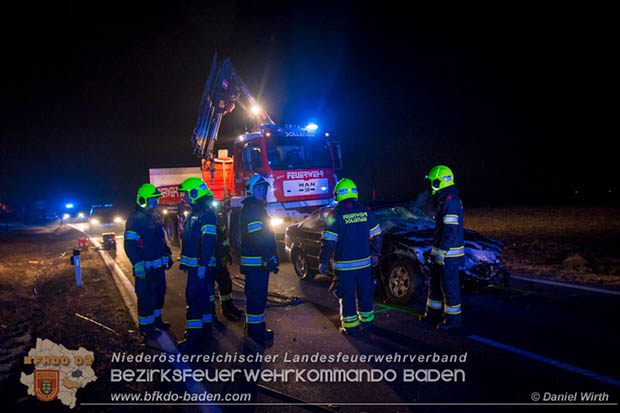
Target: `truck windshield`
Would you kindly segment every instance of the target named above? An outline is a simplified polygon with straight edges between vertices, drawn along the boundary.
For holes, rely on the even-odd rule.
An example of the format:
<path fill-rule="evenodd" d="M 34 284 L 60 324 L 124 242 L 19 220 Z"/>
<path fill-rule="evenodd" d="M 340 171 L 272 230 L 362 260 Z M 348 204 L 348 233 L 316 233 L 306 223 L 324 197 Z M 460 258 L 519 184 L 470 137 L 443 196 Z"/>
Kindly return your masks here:
<path fill-rule="evenodd" d="M 328 142 L 324 139 L 317 137 L 296 137 L 272 136 L 265 139 L 268 161 L 271 169 L 276 170 L 306 169 L 319 168 L 333 168 L 331 152 Z"/>

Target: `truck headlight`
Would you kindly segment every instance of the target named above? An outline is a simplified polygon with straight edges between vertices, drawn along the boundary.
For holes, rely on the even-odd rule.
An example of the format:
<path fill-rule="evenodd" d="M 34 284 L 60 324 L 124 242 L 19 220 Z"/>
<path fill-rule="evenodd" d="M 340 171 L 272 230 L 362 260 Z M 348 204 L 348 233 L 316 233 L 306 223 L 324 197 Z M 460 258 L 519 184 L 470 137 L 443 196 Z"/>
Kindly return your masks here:
<path fill-rule="evenodd" d="M 270 225 L 273 227 L 276 227 L 281 225 L 285 222 L 284 221 L 282 218 L 276 217 L 272 217 L 270 221 Z"/>
<path fill-rule="evenodd" d="M 116 223 L 120 223 L 122 222 L 122 218 L 117 216 L 117 217 L 114 218 L 114 222 Z"/>
<path fill-rule="evenodd" d="M 94 218 L 90 220 L 90 224 L 94 225 L 98 225 L 99 224 L 99 220 L 98 220 L 95 218 Z"/>
<path fill-rule="evenodd" d="M 78 218 L 84 218 L 85 216 L 85 214 L 83 213 L 79 213 L 78 216 Z"/>

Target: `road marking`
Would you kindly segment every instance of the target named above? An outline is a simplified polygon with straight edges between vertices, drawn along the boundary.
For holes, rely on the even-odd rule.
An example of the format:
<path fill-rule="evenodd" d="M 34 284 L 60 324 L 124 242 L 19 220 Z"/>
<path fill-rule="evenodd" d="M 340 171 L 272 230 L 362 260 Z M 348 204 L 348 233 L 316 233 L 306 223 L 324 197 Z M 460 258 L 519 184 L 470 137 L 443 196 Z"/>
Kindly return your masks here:
<path fill-rule="evenodd" d="M 470 335 L 468 338 L 485 344 L 517 354 L 526 357 L 579 374 L 616 386 L 620 386 L 620 380 L 619 380 L 600 374 L 575 366 L 539 355 L 508 345 L 504 344 L 482 337 L 474 335 Z"/>
<path fill-rule="evenodd" d="M 137 302 L 137 298 L 133 284 L 129 280 L 118 264 L 105 250 L 101 249 L 101 244 L 92 236 L 74 225 L 68 224 L 73 228 L 85 234 L 97 249 L 105 264 L 112 275 L 112 277 L 123 299 L 136 326 L 138 325 Z M 175 354 L 180 353 L 166 332 L 162 332 L 156 341 L 164 351 Z M 193 394 L 207 393 L 207 390 L 201 382 L 197 382 L 193 380 L 188 380 L 183 383 L 188 391 Z M 192 370 L 188 364 L 182 361 L 174 361 L 173 364 L 176 369 L 185 370 Z M 199 407 L 201 411 L 206 412 L 214 411 L 220 413 L 220 409 L 216 405 L 214 409 L 208 409 L 204 406 Z"/>
<path fill-rule="evenodd" d="M 620 295 L 620 291 L 611 290 L 584 286 L 566 283 L 557 282 L 553 281 L 529 278 L 525 277 L 516 276 L 512 276 L 509 278 L 525 281 L 538 283 L 552 285 L 560 287 L 577 289 L 611 295 Z"/>

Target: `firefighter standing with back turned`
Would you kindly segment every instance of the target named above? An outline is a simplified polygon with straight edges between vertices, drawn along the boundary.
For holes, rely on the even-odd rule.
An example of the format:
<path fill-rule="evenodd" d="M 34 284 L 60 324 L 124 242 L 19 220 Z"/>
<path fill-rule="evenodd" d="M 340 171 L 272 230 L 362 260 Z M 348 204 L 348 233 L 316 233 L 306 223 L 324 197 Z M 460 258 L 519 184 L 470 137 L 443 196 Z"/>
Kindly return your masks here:
<path fill-rule="evenodd" d="M 273 339 L 273 331 L 265 327 L 264 311 L 267 303 L 269 272 L 278 273 L 277 247 L 274 234 L 269 224 L 269 218 L 265 209 L 265 201 L 269 184 L 262 175 L 256 174 L 248 180 L 247 189 L 247 197 L 242 201 L 243 205 L 240 215 L 241 249 L 241 260 L 240 265 L 241 273 L 245 275 L 246 313 L 246 329 L 249 336 L 260 343 Z"/>
<path fill-rule="evenodd" d="M 358 336 L 365 332 L 371 331 L 374 319 L 374 311 L 373 300 L 374 286 L 371 279 L 371 267 L 378 265 L 382 239 L 380 227 L 373 213 L 358 201 L 357 187 L 352 180 L 343 178 L 335 185 L 334 196 L 339 205 L 326 217 L 325 228 L 322 235 L 322 245 L 320 255 L 320 273 L 328 274 L 329 262 L 333 253 L 334 259 L 333 265 L 335 272 L 335 276 L 329 291 L 334 291 L 340 302 L 341 332 L 353 336 Z"/>
<path fill-rule="evenodd" d="M 170 250 L 166 243 L 164 230 L 161 221 L 155 214 L 155 209 L 158 203 L 158 198 L 162 196 L 154 185 L 147 183 L 140 187 L 137 194 L 137 209 L 127 218 L 124 239 L 124 249 L 133 267 L 133 274 L 135 278 L 135 290 L 138 302 L 138 312 L 139 330 L 146 340 L 157 338 L 161 333 L 157 329 L 167 329 L 170 325 L 162 321 L 162 311 L 166 289 L 165 270 L 170 269 L 173 263 Z"/>
<path fill-rule="evenodd" d="M 433 195 L 437 206 L 435 217 L 436 225 L 434 233 L 431 255 L 434 260 L 432 265 L 429 286 L 429 293 L 426 305 L 426 312 L 421 320 L 430 322 L 438 328 L 443 330 L 456 329 L 462 326 L 459 269 L 464 264 L 463 209 L 458 190 L 454 184 L 454 177 L 452 172 L 447 166 L 439 165 L 432 168 L 426 178 L 430 181 Z M 444 315 L 442 319 L 442 308 Z"/>
<path fill-rule="evenodd" d="M 214 310 L 214 286 L 216 259 L 215 254 L 216 232 L 216 216 L 209 206 L 213 198 L 213 194 L 202 179 L 194 177 L 183 180 L 179 190 L 184 193 L 185 200 L 193 207 L 191 213 L 185 220 L 183 230 L 180 269 L 187 272 L 186 297 L 187 306 L 186 313 L 186 321 L 185 340 L 179 343 L 180 351 L 188 353 L 199 351 L 199 347 L 209 342 L 212 335 L 212 326 Z"/>

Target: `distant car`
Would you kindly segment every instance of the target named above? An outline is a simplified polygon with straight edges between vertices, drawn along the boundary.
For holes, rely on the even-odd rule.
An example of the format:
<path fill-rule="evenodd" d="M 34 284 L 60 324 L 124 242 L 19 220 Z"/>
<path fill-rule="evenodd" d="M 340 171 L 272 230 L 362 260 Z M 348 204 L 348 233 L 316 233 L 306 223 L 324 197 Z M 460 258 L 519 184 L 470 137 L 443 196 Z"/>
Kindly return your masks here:
<path fill-rule="evenodd" d="M 90 231 L 110 231 L 113 229 L 119 230 L 123 228 L 123 224 L 124 220 L 119 211 L 110 204 L 106 204 L 102 205 L 93 205 L 90 211 L 89 217 L 88 219 Z"/>
<path fill-rule="evenodd" d="M 381 226 L 383 234 L 383 242 L 379 267 L 372 272 L 376 284 L 382 284 L 389 302 L 404 303 L 425 297 L 427 282 L 430 271 L 430 252 L 432 245 L 434 225 L 433 219 L 421 210 L 405 203 L 378 202 L 366 204 L 375 214 Z M 312 279 L 318 273 L 321 238 L 326 215 L 334 208 L 322 208 L 313 213 L 300 223 L 287 227 L 285 235 L 285 248 L 297 274 L 300 279 Z M 504 275 L 501 258 L 502 243 L 471 230 L 464 230 L 466 263 L 461 270 L 461 282 L 485 285 L 498 282 Z"/>

